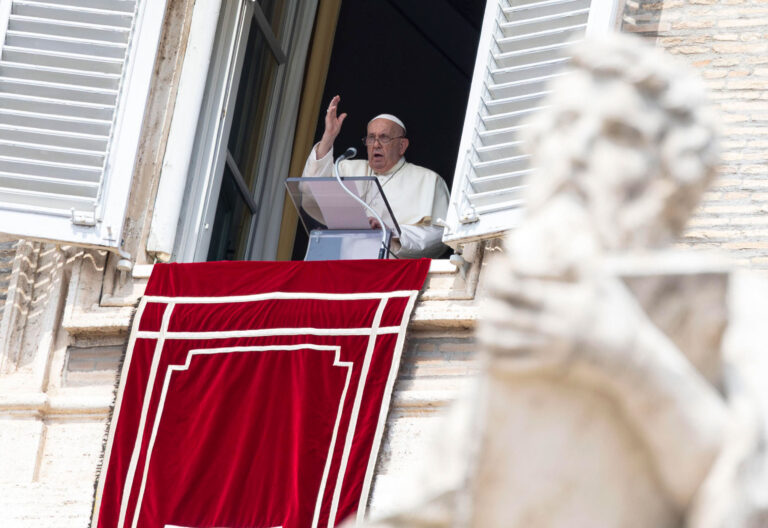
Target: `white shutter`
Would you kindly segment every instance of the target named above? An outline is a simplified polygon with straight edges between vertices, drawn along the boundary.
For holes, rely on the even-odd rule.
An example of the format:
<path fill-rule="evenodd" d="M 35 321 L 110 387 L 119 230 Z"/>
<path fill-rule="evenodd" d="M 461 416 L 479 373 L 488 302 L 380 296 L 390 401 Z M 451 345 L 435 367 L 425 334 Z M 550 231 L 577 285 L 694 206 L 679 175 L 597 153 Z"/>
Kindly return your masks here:
<path fill-rule="evenodd" d="M 119 247 L 129 188 L 165 4 L 163 0 L 13 0 L 2 0 L 7 18 L 0 58 L 0 231 L 20 236 L 108 247 Z"/>
<path fill-rule="evenodd" d="M 531 171 L 527 157 L 521 153 L 517 135 L 523 120 L 540 107 L 547 92 L 547 82 L 561 74 L 561 69 L 568 60 L 564 52 L 570 42 L 581 39 L 588 33 L 608 31 L 617 24 L 621 1 L 615 0 L 488 0 L 463 130 L 444 238 L 444 242 L 454 245 L 474 240 L 496 236 L 515 227 L 521 218 L 523 180 Z"/>

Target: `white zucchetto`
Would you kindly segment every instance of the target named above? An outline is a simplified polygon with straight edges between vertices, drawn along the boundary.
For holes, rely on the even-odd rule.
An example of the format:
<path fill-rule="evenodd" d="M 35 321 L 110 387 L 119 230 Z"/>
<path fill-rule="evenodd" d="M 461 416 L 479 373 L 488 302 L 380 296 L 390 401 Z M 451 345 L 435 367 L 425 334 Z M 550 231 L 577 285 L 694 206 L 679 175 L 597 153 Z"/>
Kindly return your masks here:
<path fill-rule="evenodd" d="M 368 124 L 377 119 L 385 119 L 390 121 L 398 125 L 403 129 L 404 133 L 406 133 L 406 128 L 403 122 L 397 117 L 391 114 L 384 113 L 376 116 L 369 121 Z"/>

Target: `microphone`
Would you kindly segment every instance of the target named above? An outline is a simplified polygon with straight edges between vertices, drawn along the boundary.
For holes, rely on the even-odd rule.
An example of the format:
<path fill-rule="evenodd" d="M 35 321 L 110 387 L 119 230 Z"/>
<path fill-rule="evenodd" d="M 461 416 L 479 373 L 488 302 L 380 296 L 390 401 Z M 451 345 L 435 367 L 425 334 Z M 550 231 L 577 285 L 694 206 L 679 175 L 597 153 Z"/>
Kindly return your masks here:
<path fill-rule="evenodd" d="M 334 175 L 342 189 L 356 201 L 359 203 L 374 216 L 379 223 L 382 234 L 381 245 L 379 252 L 378 258 L 382 259 L 386 256 L 387 246 L 386 240 L 387 230 L 385 225 L 379 214 L 368 204 L 357 196 L 345 186 L 343 184 L 340 176 L 338 167 L 341 161 L 352 158 L 357 155 L 357 149 L 353 147 L 349 147 L 343 154 L 338 157 L 334 164 Z"/>
<path fill-rule="evenodd" d="M 357 149 L 353 147 L 349 147 L 343 154 L 337 158 L 336 163 L 338 163 L 341 161 L 348 159 L 354 158 L 357 154 Z"/>

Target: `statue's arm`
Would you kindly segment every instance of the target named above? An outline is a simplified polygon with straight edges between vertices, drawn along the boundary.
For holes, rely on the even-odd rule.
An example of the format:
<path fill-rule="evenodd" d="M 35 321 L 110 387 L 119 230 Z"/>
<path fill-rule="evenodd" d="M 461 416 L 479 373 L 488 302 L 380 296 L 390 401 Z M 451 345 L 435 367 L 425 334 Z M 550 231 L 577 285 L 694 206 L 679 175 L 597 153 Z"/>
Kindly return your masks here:
<path fill-rule="evenodd" d="M 725 403 L 713 386 L 708 383 L 670 340 L 645 318 L 638 318 L 636 329 L 623 351 L 607 348 L 604 352 L 616 355 L 618 361 L 605 361 L 602 373 L 607 387 L 615 395 L 628 420 L 643 439 L 650 452 L 661 481 L 678 506 L 687 508 L 710 470 L 723 444 L 729 414 Z M 583 355 L 585 362 L 576 362 L 575 370 L 594 370 L 594 354 L 588 352 Z"/>
<path fill-rule="evenodd" d="M 576 281 L 522 277 L 509 272 L 492 274 L 494 296 L 487 301 L 487 319 L 480 336 L 490 354 L 512 354 L 524 375 L 535 371 L 557 375 L 576 380 L 614 397 L 629 422 L 647 446 L 662 483 L 678 506 L 686 507 L 704 479 L 721 447 L 727 412 L 723 401 L 715 389 L 703 378 L 669 339 L 655 327 L 620 280 L 607 276 L 586 278 Z"/>
<path fill-rule="evenodd" d="M 768 280 L 760 274 L 744 270 L 731 274 L 729 286 L 729 325 L 724 344 L 725 375 L 723 384 L 727 397 L 730 413 L 729 428 L 723 448 L 688 514 L 686 526 L 690 528 L 722 528 L 764 526 L 768 517 L 768 417 L 768 355 L 766 351 L 768 340 Z"/>

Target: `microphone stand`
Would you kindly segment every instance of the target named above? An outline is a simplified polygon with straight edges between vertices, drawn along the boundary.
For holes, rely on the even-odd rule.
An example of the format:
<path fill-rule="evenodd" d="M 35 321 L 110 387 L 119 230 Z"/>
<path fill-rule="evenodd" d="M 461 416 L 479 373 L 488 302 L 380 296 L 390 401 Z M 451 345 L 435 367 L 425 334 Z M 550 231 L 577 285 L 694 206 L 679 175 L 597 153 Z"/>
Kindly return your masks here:
<path fill-rule="evenodd" d="M 338 166 L 341 161 L 352 158 L 357 154 L 357 150 L 353 147 L 350 147 L 341 155 L 337 159 L 334 164 L 334 175 L 343 190 L 355 200 L 366 208 L 376 219 L 379 223 L 382 233 L 381 246 L 379 250 L 378 259 L 384 259 L 388 250 L 387 246 L 386 237 L 387 233 L 385 225 L 382 219 L 376 211 L 368 204 L 357 196 L 344 185 L 341 179 Z"/>

